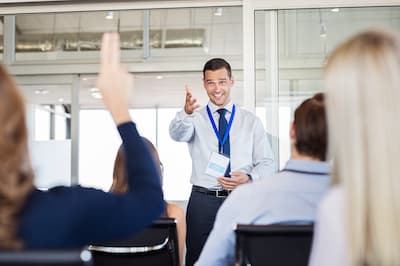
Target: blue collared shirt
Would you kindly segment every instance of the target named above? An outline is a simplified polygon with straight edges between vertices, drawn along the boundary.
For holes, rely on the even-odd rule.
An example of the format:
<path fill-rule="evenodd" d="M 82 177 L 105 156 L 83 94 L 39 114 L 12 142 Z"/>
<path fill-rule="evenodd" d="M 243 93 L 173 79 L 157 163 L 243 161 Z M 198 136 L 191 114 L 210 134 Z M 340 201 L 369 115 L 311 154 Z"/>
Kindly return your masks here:
<path fill-rule="evenodd" d="M 253 181 L 271 175 L 275 172 L 273 154 L 267 136 L 260 119 L 249 111 L 235 105 L 236 111 L 230 132 L 230 149 L 231 171 L 237 171 L 252 175 Z M 221 188 L 216 178 L 205 173 L 212 152 L 218 152 L 218 140 L 214 132 L 205 107 L 203 107 L 189 115 L 183 110 L 177 113 L 176 117 L 172 121 L 169 128 L 171 137 L 176 141 L 187 142 L 189 147 L 189 151 L 192 158 L 192 169 L 191 184 L 207 188 L 217 189 Z M 215 121 L 218 126 L 219 115 L 217 111 L 220 108 L 211 102 L 207 103 Z M 230 102 L 225 107 L 227 110 L 225 117 L 229 121 L 234 103 Z"/>
<path fill-rule="evenodd" d="M 318 204 L 329 184 L 330 165 L 326 162 L 322 162 L 298 160 L 289 160 L 284 170 L 273 176 L 250 184 L 240 186 L 232 192 L 223 204 L 218 212 L 213 230 L 207 240 L 199 259 L 195 265 L 199 266 L 204 265 L 233 265 L 234 261 L 235 237 L 234 229 L 237 223 L 246 224 L 269 224 L 281 222 L 305 222 L 314 221 Z"/>

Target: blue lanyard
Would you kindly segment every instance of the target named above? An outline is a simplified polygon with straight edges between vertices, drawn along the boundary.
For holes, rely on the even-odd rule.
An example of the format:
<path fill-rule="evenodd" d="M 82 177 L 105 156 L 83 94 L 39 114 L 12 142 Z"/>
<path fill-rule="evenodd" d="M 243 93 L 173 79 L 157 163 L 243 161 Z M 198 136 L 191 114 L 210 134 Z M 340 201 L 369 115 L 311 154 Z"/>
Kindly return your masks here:
<path fill-rule="evenodd" d="M 232 111 L 227 127 L 224 135 L 222 140 L 220 134 L 217 128 L 214 120 L 209 107 L 208 104 L 206 108 L 207 110 L 208 116 L 210 120 L 214 131 L 216 135 L 220 145 L 222 147 L 225 143 L 226 142 L 231 128 L 235 114 L 235 105 L 233 105 L 232 110 Z"/>

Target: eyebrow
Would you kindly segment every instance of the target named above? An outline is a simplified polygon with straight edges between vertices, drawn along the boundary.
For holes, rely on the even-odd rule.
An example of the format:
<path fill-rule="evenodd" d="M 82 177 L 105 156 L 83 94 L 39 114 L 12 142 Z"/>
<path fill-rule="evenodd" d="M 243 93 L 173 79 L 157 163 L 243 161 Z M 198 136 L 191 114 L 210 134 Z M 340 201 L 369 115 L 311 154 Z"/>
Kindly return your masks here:
<path fill-rule="evenodd" d="M 209 79 L 205 80 L 208 82 L 209 81 L 226 81 L 229 79 L 224 78 L 223 79 L 219 79 L 215 80 L 213 79 Z"/>

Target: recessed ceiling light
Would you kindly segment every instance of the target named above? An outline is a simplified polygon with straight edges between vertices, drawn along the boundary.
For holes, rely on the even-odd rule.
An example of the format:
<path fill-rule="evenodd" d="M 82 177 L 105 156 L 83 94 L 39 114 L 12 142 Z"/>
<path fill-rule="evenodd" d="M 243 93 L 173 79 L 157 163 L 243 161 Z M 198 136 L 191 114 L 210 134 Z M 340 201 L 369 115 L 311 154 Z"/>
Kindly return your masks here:
<path fill-rule="evenodd" d="M 93 98 L 97 99 L 101 99 L 102 97 L 101 93 L 99 92 L 92 92 L 91 94 Z"/>
<path fill-rule="evenodd" d="M 109 20 L 112 20 L 114 16 L 114 15 L 113 11 L 108 11 L 107 13 L 106 11 L 106 15 L 105 18 Z"/>
<path fill-rule="evenodd" d="M 101 99 L 102 97 L 102 96 L 98 88 L 92 87 L 94 88 L 90 88 L 89 91 L 92 97 L 96 99 Z"/>
<path fill-rule="evenodd" d="M 338 12 L 341 10 L 338 8 L 332 8 L 331 11 L 334 12 Z"/>
<path fill-rule="evenodd" d="M 214 14 L 216 16 L 222 16 L 223 11 L 222 7 L 217 7 L 216 9 L 215 7 Z"/>
<path fill-rule="evenodd" d="M 162 75 L 158 75 L 157 74 L 156 79 L 160 80 L 164 78 L 163 77 Z"/>
<path fill-rule="evenodd" d="M 45 95 L 49 93 L 49 91 L 45 89 L 37 89 L 36 91 L 35 89 L 35 94 L 40 95 Z"/>
<path fill-rule="evenodd" d="M 57 100 L 61 103 L 65 102 L 64 101 L 64 98 L 60 98 Z"/>

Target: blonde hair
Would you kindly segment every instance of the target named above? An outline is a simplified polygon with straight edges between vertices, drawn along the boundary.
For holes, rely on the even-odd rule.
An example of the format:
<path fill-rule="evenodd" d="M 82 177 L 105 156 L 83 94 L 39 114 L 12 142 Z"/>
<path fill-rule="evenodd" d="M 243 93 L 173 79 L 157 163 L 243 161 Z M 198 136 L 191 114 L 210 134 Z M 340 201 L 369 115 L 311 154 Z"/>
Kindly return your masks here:
<path fill-rule="evenodd" d="M 28 194 L 33 188 L 33 173 L 28 155 L 27 133 L 24 102 L 13 80 L 2 66 L 0 66 L 0 249 L 19 249 L 23 247 L 23 242 L 17 238 L 18 224 L 18 216 Z"/>
<path fill-rule="evenodd" d="M 370 30 L 355 36 L 341 45 L 333 52 L 328 61 L 325 72 L 325 78 L 327 90 L 327 98 L 329 141 L 329 153 L 334 158 L 333 175 L 335 182 L 341 184 L 345 191 L 345 202 L 347 225 L 347 234 L 349 238 L 349 265 L 400 265 L 400 165 L 398 161 L 400 154 L 400 36 L 396 33 L 379 30 Z"/>

